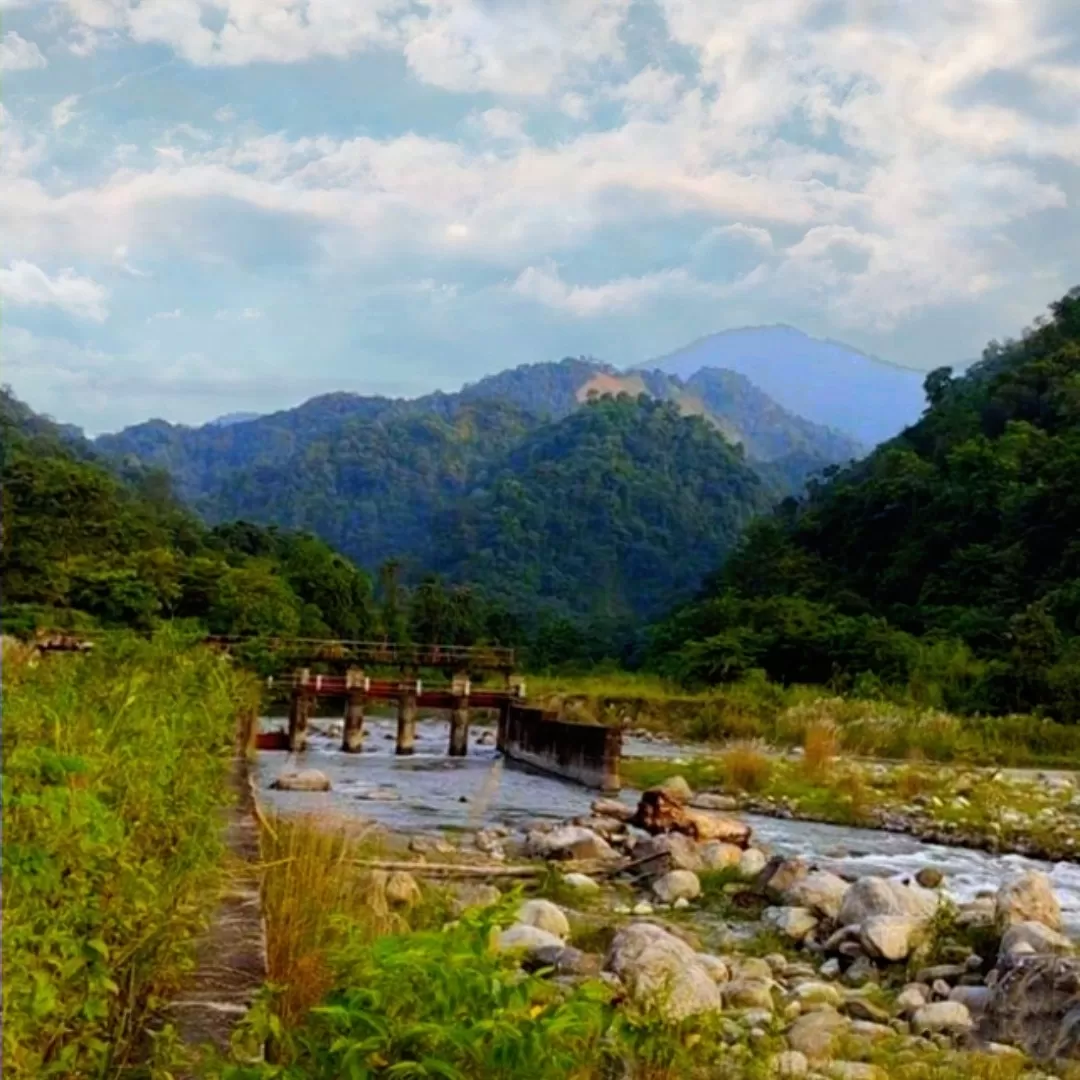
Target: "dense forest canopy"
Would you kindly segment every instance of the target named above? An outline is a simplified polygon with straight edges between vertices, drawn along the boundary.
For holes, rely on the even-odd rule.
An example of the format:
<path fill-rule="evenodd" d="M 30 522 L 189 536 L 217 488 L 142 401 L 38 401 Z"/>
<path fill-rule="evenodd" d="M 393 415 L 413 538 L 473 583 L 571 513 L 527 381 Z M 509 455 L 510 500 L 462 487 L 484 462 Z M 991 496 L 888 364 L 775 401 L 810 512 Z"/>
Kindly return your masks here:
<path fill-rule="evenodd" d="M 989 345 L 982 360 L 960 378 L 944 367 L 926 377 L 927 408 L 922 419 L 859 463 L 812 483 L 804 500 L 787 500 L 775 513 L 752 525 L 739 547 L 696 600 L 675 612 L 655 633 L 654 662 L 685 679 L 710 681 L 733 678 L 754 667 L 779 680 L 898 685 L 958 708 L 998 711 L 1044 708 L 1065 719 L 1080 720 L 1080 290 L 1072 291 L 1018 341 Z"/>

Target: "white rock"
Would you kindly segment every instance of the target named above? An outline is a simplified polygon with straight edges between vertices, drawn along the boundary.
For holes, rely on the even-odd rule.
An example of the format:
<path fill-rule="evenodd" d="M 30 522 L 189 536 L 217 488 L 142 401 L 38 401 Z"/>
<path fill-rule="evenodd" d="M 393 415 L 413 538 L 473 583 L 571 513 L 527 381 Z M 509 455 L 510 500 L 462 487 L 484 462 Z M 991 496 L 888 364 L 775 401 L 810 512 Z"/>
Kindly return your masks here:
<path fill-rule="evenodd" d="M 809 1063 L 806 1056 L 798 1051 L 790 1050 L 781 1053 L 773 1060 L 772 1071 L 775 1076 L 789 1080 L 798 1080 L 807 1076 L 809 1072 Z"/>
<path fill-rule="evenodd" d="M 879 877 L 863 877 L 850 886 L 844 896 L 836 920 L 841 926 L 860 925 L 870 918 L 881 915 L 908 915 L 924 922 L 932 919 L 940 901 L 939 893 L 917 886 L 909 885 Z"/>
<path fill-rule="evenodd" d="M 739 876 L 744 879 L 749 880 L 757 877 L 764 868 L 768 860 L 760 849 L 751 847 L 743 851 L 738 867 Z"/>
<path fill-rule="evenodd" d="M 922 989 L 914 985 L 908 985 L 896 996 L 895 1003 L 897 1011 L 902 1014 L 916 1011 L 927 1003 L 927 997 Z"/>
<path fill-rule="evenodd" d="M 836 920 L 850 885 L 838 876 L 827 871 L 815 870 L 794 883 L 785 893 L 784 898 L 787 903 L 796 907 L 805 907 L 830 920 Z"/>
<path fill-rule="evenodd" d="M 557 905 L 545 899 L 532 899 L 524 902 L 519 908 L 516 914 L 516 924 L 533 926 L 543 930 L 561 940 L 565 940 L 570 935 L 570 926 L 565 914 Z"/>
<path fill-rule="evenodd" d="M 872 956 L 894 962 L 907 959 L 918 943 L 925 923 L 919 919 L 904 915 L 878 915 L 867 919 L 861 924 L 860 941 L 866 951 Z"/>
<path fill-rule="evenodd" d="M 632 913 L 640 916 L 649 915 L 653 913 L 653 905 L 646 901 L 640 901 L 635 904 L 631 910 Z"/>
<path fill-rule="evenodd" d="M 735 845 L 719 841 L 709 841 L 700 845 L 698 850 L 703 868 L 710 870 L 719 870 L 739 866 L 744 854 L 743 850 Z"/>
<path fill-rule="evenodd" d="M 721 986 L 725 1008 L 762 1009 L 772 1012 L 773 1006 L 771 991 L 771 980 L 748 978 L 736 978 Z"/>
<path fill-rule="evenodd" d="M 526 853 L 531 856 L 550 859 L 612 859 L 616 857 L 616 853 L 606 841 L 591 830 L 579 826 L 565 825 L 546 832 L 537 830 L 529 833 L 526 839 Z"/>
<path fill-rule="evenodd" d="M 1060 906 L 1047 875 L 1039 871 L 1026 872 L 1002 886 L 997 895 L 995 908 L 996 922 L 1001 929 L 1022 922 L 1033 922 L 1040 923 L 1054 931 L 1060 931 L 1062 927 Z"/>
<path fill-rule="evenodd" d="M 813 912 L 803 907 L 770 907 L 765 909 L 762 915 L 762 922 L 795 942 L 801 942 L 817 927 L 818 921 Z"/>
<path fill-rule="evenodd" d="M 319 770 L 310 769 L 300 771 L 286 772 L 281 774 L 272 782 L 271 787 L 278 790 L 305 792 L 321 792 L 331 790 L 331 783 L 328 777 Z"/>
<path fill-rule="evenodd" d="M 583 893 L 595 893 L 601 891 L 601 886 L 592 878 L 585 874 L 575 872 L 573 873 L 565 874 L 562 879 L 564 885 L 577 891 Z"/>
<path fill-rule="evenodd" d="M 678 1021 L 697 1014 L 720 1010 L 722 1001 L 719 987 L 688 945 L 660 927 L 645 923 L 635 923 L 619 930 L 614 937 L 605 962 L 605 969 L 619 976 L 635 1001 L 656 1008 L 669 1020 Z"/>
<path fill-rule="evenodd" d="M 689 870 L 673 870 L 652 882 L 653 891 L 659 899 L 666 903 L 672 903 L 680 899 L 690 900 L 700 896 L 701 892 L 700 880 L 694 872 Z"/>
<path fill-rule="evenodd" d="M 974 1026 L 968 1007 L 960 1002 L 946 1000 L 929 1003 L 919 1008 L 912 1018 L 913 1029 L 918 1034 L 945 1031 L 968 1031 Z"/>
<path fill-rule="evenodd" d="M 680 896 L 672 903 L 671 907 L 675 910 L 684 910 L 690 907 L 690 901 L 684 896 Z"/>
<path fill-rule="evenodd" d="M 697 959 L 699 963 L 710 975 L 716 983 L 724 983 L 730 980 L 730 972 L 728 966 L 718 957 L 705 953 L 696 953 Z"/>
<path fill-rule="evenodd" d="M 558 949 L 563 947 L 563 941 L 558 937 L 538 927 L 524 924 L 515 924 L 500 933 L 497 939 L 497 948 L 501 951 L 509 951 L 520 950 L 531 953 L 539 950 L 553 947 Z"/>
<path fill-rule="evenodd" d="M 843 1002 L 843 997 L 839 989 L 834 985 L 829 983 L 816 981 L 808 981 L 799 984 L 792 991 L 792 997 L 803 1005 L 812 1004 L 824 1004 L 839 1008 Z"/>
<path fill-rule="evenodd" d="M 999 954 L 1006 955 L 1017 952 L 1026 952 L 1026 949 L 1020 949 L 1021 945 L 1029 946 L 1034 953 L 1050 953 L 1066 955 L 1073 951 L 1072 941 L 1040 922 L 1026 921 L 1013 924 L 1005 932 L 1001 940 Z"/>

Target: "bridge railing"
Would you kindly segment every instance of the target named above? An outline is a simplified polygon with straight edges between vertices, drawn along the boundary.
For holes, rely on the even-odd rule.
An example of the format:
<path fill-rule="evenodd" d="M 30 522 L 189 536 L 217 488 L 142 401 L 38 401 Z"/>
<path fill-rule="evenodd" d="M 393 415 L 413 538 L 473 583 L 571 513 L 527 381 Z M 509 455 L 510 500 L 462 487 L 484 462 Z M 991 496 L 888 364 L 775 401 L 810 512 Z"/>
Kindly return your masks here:
<path fill-rule="evenodd" d="M 438 644 L 405 644 L 365 640 L 213 635 L 206 640 L 209 644 L 227 648 L 259 643 L 298 658 L 323 659 L 350 659 L 373 664 L 385 664 L 406 667 L 458 667 L 471 670 L 493 669 L 511 671 L 515 664 L 515 651 L 511 648 L 496 646 L 469 646 Z"/>

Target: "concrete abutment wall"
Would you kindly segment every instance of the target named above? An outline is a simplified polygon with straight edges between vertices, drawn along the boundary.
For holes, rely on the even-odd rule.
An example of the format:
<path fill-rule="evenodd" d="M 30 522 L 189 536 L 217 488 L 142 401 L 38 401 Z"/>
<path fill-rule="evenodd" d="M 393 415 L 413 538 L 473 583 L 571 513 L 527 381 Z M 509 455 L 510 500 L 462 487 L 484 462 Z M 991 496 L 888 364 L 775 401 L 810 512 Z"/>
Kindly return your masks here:
<path fill-rule="evenodd" d="M 621 786 L 619 771 L 622 747 L 622 731 L 616 728 L 568 722 L 540 709 L 526 707 L 511 703 L 503 709 L 499 721 L 497 746 L 507 759 L 532 766 L 540 770 L 608 792 L 617 792 Z"/>

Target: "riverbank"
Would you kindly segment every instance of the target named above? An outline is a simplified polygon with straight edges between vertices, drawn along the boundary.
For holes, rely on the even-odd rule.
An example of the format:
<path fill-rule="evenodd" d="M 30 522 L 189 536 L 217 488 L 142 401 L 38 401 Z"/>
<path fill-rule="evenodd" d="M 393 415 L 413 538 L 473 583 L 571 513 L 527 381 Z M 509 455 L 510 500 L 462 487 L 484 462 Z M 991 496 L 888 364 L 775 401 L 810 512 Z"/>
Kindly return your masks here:
<path fill-rule="evenodd" d="M 588 722 L 621 725 L 663 734 L 680 741 L 718 743 L 733 739 L 760 739 L 781 749 L 803 746 L 808 730 L 827 724 L 835 729 L 841 750 L 864 757 L 1006 767 L 1075 768 L 1080 759 L 1080 725 L 1064 725 L 1032 715 L 960 716 L 920 705 L 835 696 L 818 687 L 785 687 L 762 680 L 748 680 L 693 693 L 652 676 L 626 673 L 591 676 L 531 676 L 526 680 L 530 698 L 571 718 Z"/>

